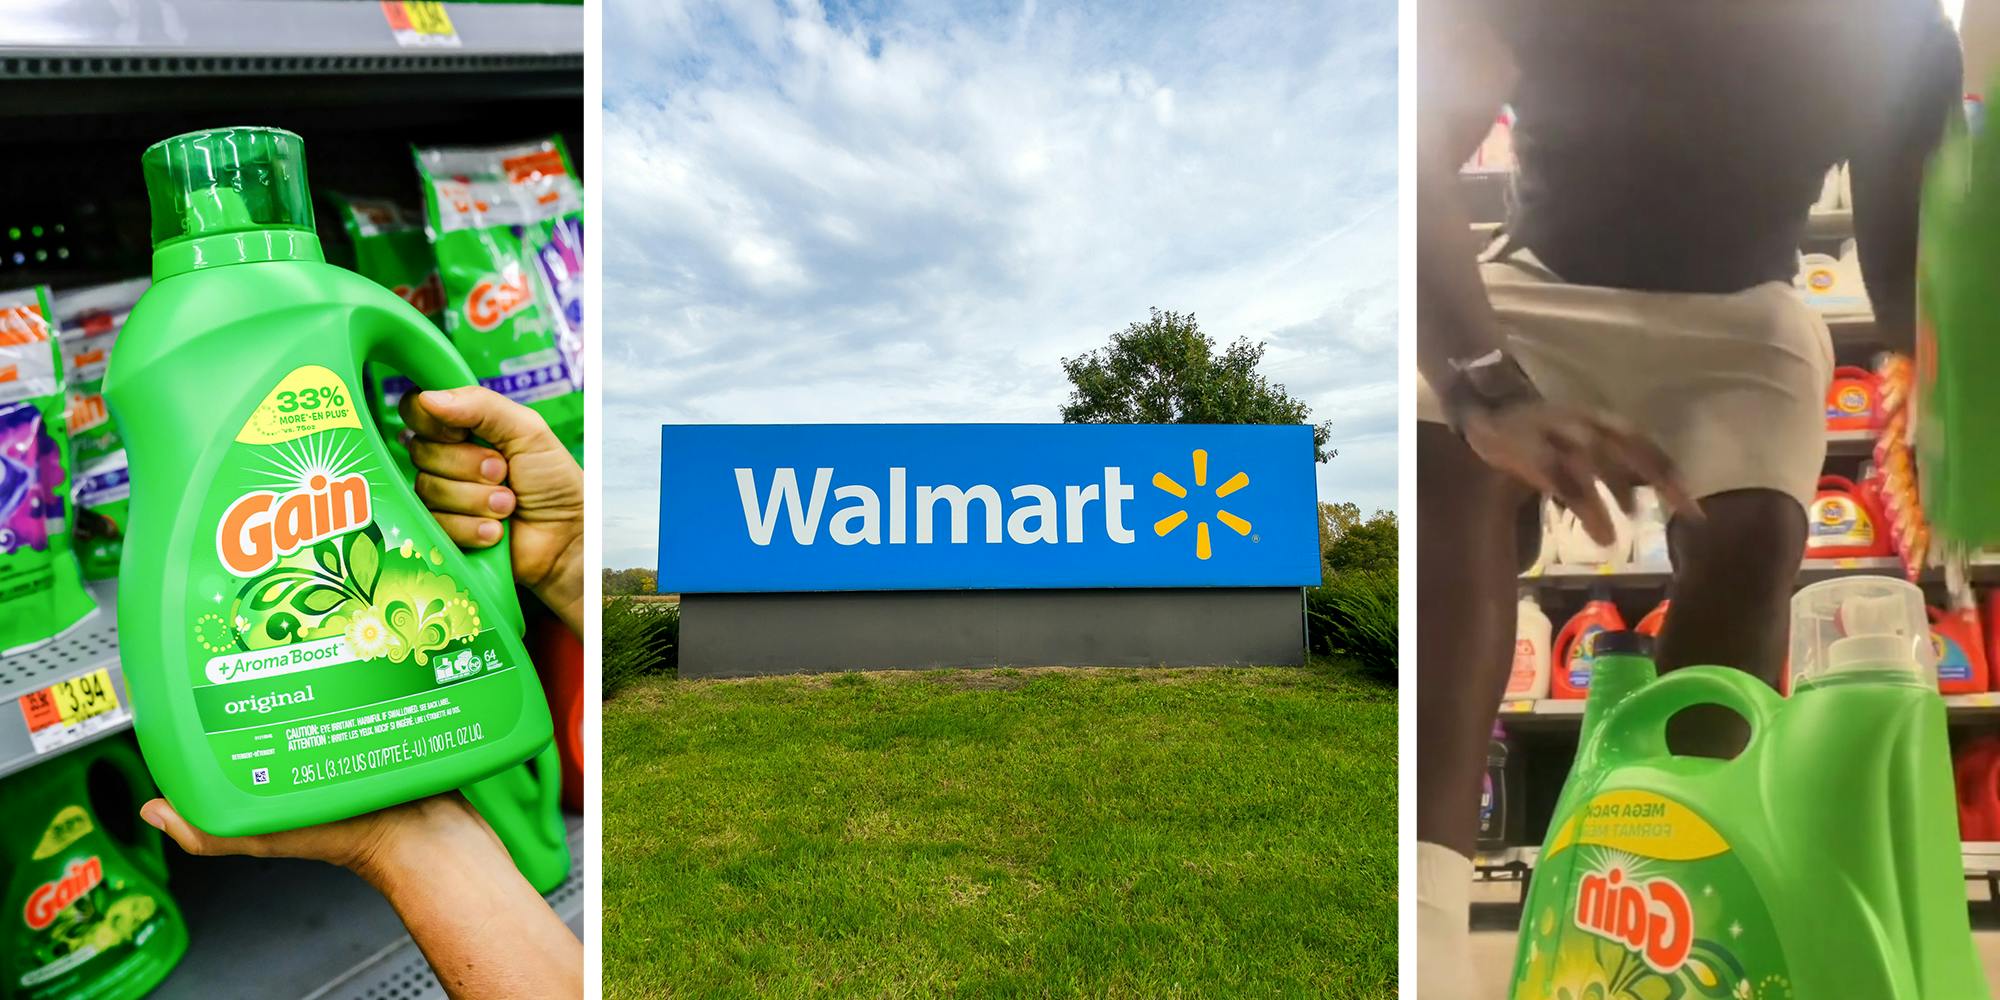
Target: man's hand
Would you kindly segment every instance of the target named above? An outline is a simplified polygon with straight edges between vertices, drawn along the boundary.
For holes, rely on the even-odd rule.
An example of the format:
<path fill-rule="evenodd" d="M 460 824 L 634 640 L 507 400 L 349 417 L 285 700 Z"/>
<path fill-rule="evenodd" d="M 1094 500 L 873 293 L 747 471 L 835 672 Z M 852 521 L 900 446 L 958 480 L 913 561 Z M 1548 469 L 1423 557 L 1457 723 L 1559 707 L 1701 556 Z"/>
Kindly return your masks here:
<path fill-rule="evenodd" d="M 583 483 L 579 466 L 537 413 L 482 386 L 406 394 L 398 408 L 413 434 L 407 446 L 419 473 L 414 487 L 450 537 L 464 549 L 491 547 L 501 536 L 501 518 L 512 526 L 511 557 L 515 580 L 530 589 L 578 635 L 582 630 L 583 566 Z M 491 447 L 473 442 L 474 437 L 490 443 Z"/>
<path fill-rule="evenodd" d="M 1671 513 L 1700 520 L 1701 508 L 1687 490 L 1670 458 L 1652 441 L 1616 419 L 1574 407 L 1536 400 L 1493 411 L 1476 410 L 1464 416 L 1462 436 L 1482 460 L 1549 496 L 1577 514 L 1592 539 L 1603 545 L 1615 541 L 1615 525 L 1596 482 L 1603 481 L 1625 511 L 1633 509 L 1633 489 L 1650 484 Z"/>
<path fill-rule="evenodd" d="M 145 822 L 163 831 L 188 853 L 203 856 L 242 855 L 258 857 L 289 857 L 320 861 L 348 868 L 376 882 L 390 865 L 411 860 L 409 844 L 488 844 L 504 853 L 492 831 L 458 793 L 452 792 L 354 817 L 313 826 L 253 836 L 219 837 L 208 834 L 191 825 L 161 797 L 144 804 L 139 815 Z"/>

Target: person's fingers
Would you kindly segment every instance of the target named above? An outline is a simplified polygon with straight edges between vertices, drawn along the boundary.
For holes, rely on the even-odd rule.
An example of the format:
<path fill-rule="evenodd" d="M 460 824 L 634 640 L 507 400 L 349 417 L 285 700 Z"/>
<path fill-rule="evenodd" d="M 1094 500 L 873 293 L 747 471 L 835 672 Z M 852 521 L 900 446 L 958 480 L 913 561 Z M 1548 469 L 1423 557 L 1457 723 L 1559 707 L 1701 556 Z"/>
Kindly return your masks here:
<path fill-rule="evenodd" d="M 464 442 L 472 436 L 468 430 L 449 424 L 433 411 L 418 402 L 419 393 L 411 392 L 404 395 L 398 403 L 398 411 L 413 438 L 424 438 L 444 442 Z"/>
<path fill-rule="evenodd" d="M 450 444 L 422 438 L 413 438 L 407 446 L 413 463 L 420 471 L 443 478 L 465 482 L 499 485 L 507 478 L 508 464 L 500 454 L 492 449 L 470 443 Z"/>
<path fill-rule="evenodd" d="M 416 408 L 427 419 L 410 421 L 420 434 L 447 441 L 459 440 L 463 438 L 428 434 L 426 428 L 433 425 L 470 433 L 490 443 L 503 454 L 512 454 L 518 451 L 560 446 L 546 422 L 534 411 L 484 387 L 474 386 L 456 389 L 427 391 L 415 394 Z"/>
<path fill-rule="evenodd" d="M 503 486 L 443 478 L 421 471 L 416 478 L 414 489 L 433 513 L 453 513 L 478 517 L 499 518 L 510 514 L 516 509 L 516 498 L 513 491 Z"/>
<path fill-rule="evenodd" d="M 1654 488 L 1670 514 L 1685 516 L 1697 521 L 1704 517 L 1698 500 L 1693 496 L 1670 456 L 1649 437 L 1618 424 L 1600 421 L 1599 430 L 1606 440 L 1610 453 L 1631 474 Z"/>
<path fill-rule="evenodd" d="M 141 819 L 170 837 L 188 854 L 207 856 L 236 855 L 240 854 L 259 855 L 264 853 L 255 838 L 235 838 L 213 837 L 195 828 L 182 817 L 162 798 L 155 798 L 144 804 L 140 811 Z"/>
<path fill-rule="evenodd" d="M 1578 517 L 1590 537 L 1600 545 L 1611 545 L 1616 539 L 1615 526 L 1602 494 L 1597 488 L 1595 472 L 1582 453 L 1565 449 L 1553 449 L 1549 473 L 1557 500 Z"/>
<path fill-rule="evenodd" d="M 489 517 L 479 517 L 433 511 L 433 516 L 451 539 L 462 548 L 477 549 L 489 547 L 498 542 L 502 534 L 502 525 L 499 520 Z"/>

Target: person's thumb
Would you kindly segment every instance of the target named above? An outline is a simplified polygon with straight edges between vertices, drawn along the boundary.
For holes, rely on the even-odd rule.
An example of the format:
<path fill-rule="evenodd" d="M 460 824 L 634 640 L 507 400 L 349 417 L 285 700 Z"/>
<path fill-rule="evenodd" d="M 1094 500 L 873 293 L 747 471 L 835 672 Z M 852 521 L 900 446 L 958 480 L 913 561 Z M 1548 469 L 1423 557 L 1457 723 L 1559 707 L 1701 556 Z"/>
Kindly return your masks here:
<path fill-rule="evenodd" d="M 534 411 L 482 386 L 472 386 L 455 389 L 423 391 L 417 395 L 417 409 L 422 414 L 412 425 L 420 433 L 426 433 L 425 424 L 434 422 L 439 427 L 468 432 L 507 455 L 554 445 L 554 438 L 545 421 Z M 456 435 L 435 435 L 448 438 Z"/>

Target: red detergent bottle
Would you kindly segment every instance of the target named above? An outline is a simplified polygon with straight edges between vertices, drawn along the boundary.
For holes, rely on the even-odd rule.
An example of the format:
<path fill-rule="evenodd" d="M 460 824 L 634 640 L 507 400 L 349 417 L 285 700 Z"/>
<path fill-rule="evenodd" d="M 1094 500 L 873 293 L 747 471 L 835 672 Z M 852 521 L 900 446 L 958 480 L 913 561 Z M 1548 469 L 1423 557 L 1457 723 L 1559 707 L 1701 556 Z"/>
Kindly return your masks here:
<path fill-rule="evenodd" d="M 1954 775 L 1962 840 L 1977 842 L 2000 841 L 2000 737 L 1987 736 L 1969 743 L 1954 754 Z"/>
<path fill-rule="evenodd" d="M 1663 600 L 1635 625 L 1634 631 L 1647 636 L 1657 638 L 1663 630 L 1671 602 L 1670 600 Z"/>
<path fill-rule="evenodd" d="M 1843 476 L 1820 477 L 1818 493 L 1808 508 L 1807 558 L 1885 557 L 1892 554 L 1891 542 L 1881 510 L 1870 493 Z"/>
<path fill-rule="evenodd" d="M 1555 699 L 1583 699 L 1587 694 L 1594 661 L 1594 640 L 1597 634 L 1606 631 L 1625 631 L 1626 625 L 1617 607 L 1603 591 L 1597 591 L 1583 609 L 1569 620 L 1558 635 L 1553 646 L 1551 689 L 1551 697 Z"/>
<path fill-rule="evenodd" d="M 1881 397 L 1881 381 L 1875 373 L 1857 366 L 1842 366 L 1835 369 L 1826 399 L 1826 426 L 1829 431 L 1871 430 L 1879 426 L 1882 414 Z"/>
<path fill-rule="evenodd" d="M 1984 692 L 1990 689 L 1989 665 L 1978 612 L 1970 603 L 1949 610 L 1933 607 L 1927 609 L 1932 625 L 1931 643 L 1938 662 L 1938 684 L 1940 692 L 1946 694 L 1964 694 Z"/>

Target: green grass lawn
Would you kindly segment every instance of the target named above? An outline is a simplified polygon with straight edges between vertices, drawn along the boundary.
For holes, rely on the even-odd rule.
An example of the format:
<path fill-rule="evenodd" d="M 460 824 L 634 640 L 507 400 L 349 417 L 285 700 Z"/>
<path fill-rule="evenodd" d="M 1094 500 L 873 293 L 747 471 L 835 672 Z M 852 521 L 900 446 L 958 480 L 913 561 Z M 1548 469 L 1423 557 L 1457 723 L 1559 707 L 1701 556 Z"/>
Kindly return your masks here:
<path fill-rule="evenodd" d="M 1397 973 L 1396 692 L 1340 661 L 1305 668 L 949 671 L 831 675 L 731 681 L 643 680 L 604 706 L 603 971 L 606 997 L 1126 997 L 1131 998 L 1394 997 Z"/>

